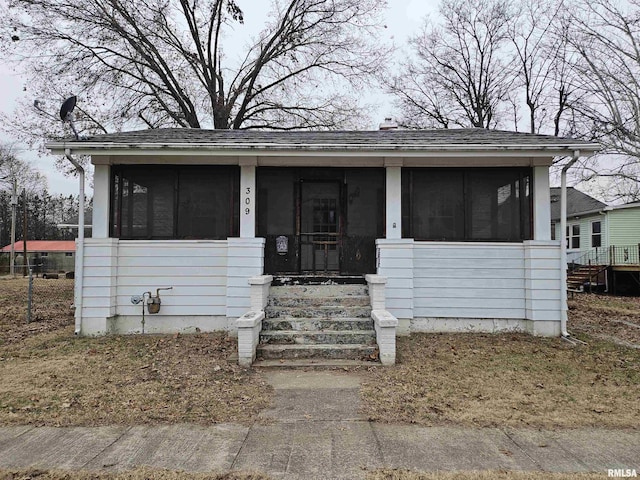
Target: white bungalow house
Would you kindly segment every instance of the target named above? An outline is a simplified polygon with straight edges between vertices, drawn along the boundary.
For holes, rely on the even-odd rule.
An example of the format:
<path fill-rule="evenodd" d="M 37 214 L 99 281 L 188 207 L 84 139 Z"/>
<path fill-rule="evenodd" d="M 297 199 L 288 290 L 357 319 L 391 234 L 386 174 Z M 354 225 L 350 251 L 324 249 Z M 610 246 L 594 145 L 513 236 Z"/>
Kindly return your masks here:
<path fill-rule="evenodd" d="M 84 272 L 76 292 L 77 332 L 85 335 L 141 331 L 141 306 L 132 304 L 131 298 L 164 286 L 161 311 L 147 320 L 147 332 L 234 330 L 250 326 L 255 344 L 272 279 L 292 278 L 355 279 L 368 275 L 378 335 L 397 318 L 398 332 L 437 331 L 492 331 L 515 329 L 547 336 L 560 336 L 567 303 L 562 285 L 561 244 L 551 239 L 549 167 L 556 155 L 589 155 L 599 148 L 596 144 L 566 138 L 480 129 L 294 132 L 164 129 L 109 134 L 48 144 L 56 154 L 89 155 L 94 166 L 93 234 L 84 244 Z M 251 287 L 258 293 L 252 304 Z M 386 296 L 380 295 L 386 281 Z"/>

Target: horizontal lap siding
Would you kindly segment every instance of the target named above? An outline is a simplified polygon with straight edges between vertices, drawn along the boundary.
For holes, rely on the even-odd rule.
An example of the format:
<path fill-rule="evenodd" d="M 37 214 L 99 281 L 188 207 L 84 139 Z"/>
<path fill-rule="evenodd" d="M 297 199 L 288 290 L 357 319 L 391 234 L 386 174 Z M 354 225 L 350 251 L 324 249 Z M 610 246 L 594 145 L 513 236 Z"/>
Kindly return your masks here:
<path fill-rule="evenodd" d="M 414 272 L 413 255 L 413 242 L 378 240 L 379 254 L 378 274 L 388 277 L 385 294 L 386 298 L 386 307 L 389 312 L 396 317 L 405 319 L 409 318 L 413 318 L 413 276 Z"/>
<path fill-rule="evenodd" d="M 563 287 L 561 278 L 560 259 L 560 246 L 556 243 L 547 245 L 531 242 L 525 252 L 525 265 L 527 276 L 525 287 L 528 294 L 526 304 L 528 318 L 537 322 L 545 322 L 550 321 L 559 322 L 561 318 L 561 312 L 566 306 L 562 298 Z"/>
<path fill-rule="evenodd" d="M 610 244 L 617 246 L 637 246 L 640 242 L 640 207 L 636 208 L 625 208 L 609 212 L 609 222 Z"/>
<path fill-rule="evenodd" d="M 465 318 L 525 318 L 525 284 L 524 257 L 522 245 L 504 244 L 474 244 L 470 243 L 446 244 L 435 242 L 415 242 L 414 247 L 414 317 Z"/>
<path fill-rule="evenodd" d="M 110 239 L 93 239 L 89 238 L 84 240 L 84 261 L 82 289 L 82 318 L 107 318 L 115 314 L 114 302 L 115 298 L 115 285 L 117 273 L 115 259 L 117 243 Z"/>
<path fill-rule="evenodd" d="M 197 315 L 226 316 L 227 254 L 227 241 L 202 242 L 198 241 L 120 241 L 118 250 L 117 311 L 119 315 L 140 315 L 141 306 L 131 304 L 131 295 L 141 295 L 146 291 L 151 291 L 155 296 L 156 288 L 173 287 L 172 290 L 160 292 L 162 303 L 160 315 Z"/>

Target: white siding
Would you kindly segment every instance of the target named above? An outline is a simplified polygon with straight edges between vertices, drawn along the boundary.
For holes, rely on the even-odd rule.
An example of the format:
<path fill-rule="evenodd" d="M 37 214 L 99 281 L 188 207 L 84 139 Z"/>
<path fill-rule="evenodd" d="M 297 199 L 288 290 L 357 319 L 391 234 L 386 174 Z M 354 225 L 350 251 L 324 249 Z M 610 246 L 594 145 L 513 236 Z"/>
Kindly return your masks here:
<path fill-rule="evenodd" d="M 168 291 L 161 291 L 162 304 L 160 312 L 157 316 L 168 315 L 191 315 L 226 316 L 227 252 L 227 241 L 119 241 L 117 262 L 117 287 L 116 310 L 118 315 L 140 315 L 141 305 L 133 305 L 130 300 L 132 295 L 141 295 L 149 290 L 155 295 L 157 288 L 174 287 Z"/>
<path fill-rule="evenodd" d="M 558 329 L 562 311 L 566 309 L 566 304 L 562 294 L 562 284 L 560 264 L 560 247 L 559 242 L 553 241 L 546 242 L 542 241 L 529 241 L 524 243 L 525 271 L 526 313 L 526 318 L 535 322 L 533 328 L 534 333 L 541 332 L 549 332 Z M 554 322 L 553 327 L 546 327 L 541 323 Z"/>
<path fill-rule="evenodd" d="M 447 242 L 415 242 L 413 251 L 414 261 L 414 317 L 461 318 L 506 318 L 525 319 L 525 291 L 524 252 L 522 244 L 451 243 Z"/>
<path fill-rule="evenodd" d="M 99 319 L 102 324 L 101 331 L 106 334 L 106 319 L 116 314 L 115 304 L 117 271 L 116 263 L 118 242 L 112 239 L 100 239 L 86 238 L 84 242 L 84 269 L 82 293 L 82 312 L 83 324 L 81 330 L 84 329 L 84 319 L 89 318 Z"/>
<path fill-rule="evenodd" d="M 227 303 L 225 313 L 228 318 L 237 318 L 243 315 L 249 311 L 251 307 L 249 278 L 263 273 L 264 257 L 264 250 L 265 238 L 228 238 L 227 260 L 228 264 L 226 297 Z"/>
<path fill-rule="evenodd" d="M 386 309 L 398 319 L 413 319 L 414 271 L 413 246 L 414 242 L 410 239 L 378 239 L 376 243 L 377 247 L 378 274 L 387 277 L 386 292 Z"/>

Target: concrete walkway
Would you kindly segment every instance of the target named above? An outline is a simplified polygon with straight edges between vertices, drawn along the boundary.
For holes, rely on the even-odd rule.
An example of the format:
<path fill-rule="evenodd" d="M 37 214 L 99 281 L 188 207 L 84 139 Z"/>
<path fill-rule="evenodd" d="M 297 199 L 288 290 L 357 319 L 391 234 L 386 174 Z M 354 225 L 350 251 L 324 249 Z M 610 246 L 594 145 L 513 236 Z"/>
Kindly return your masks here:
<path fill-rule="evenodd" d="M 363 478 L 366 469 L 386 467 L 422 470 L 510 470 L 575 472 L 590 471 L 606 473 L 609 468 L 640 469 L 640 431 L 620 431 L 596 429 L 565 430 L 556 432 L 520 429 L 476 429 L 453 427 L 425 427 L 372 423 L 358 414 L 360 380 L 356 375 L 327 372 L 274 371 L 266 374 L 276 393 L 273 407 L 263 412 L 260 419 L 251 426 L 219 425 L 208 427 L 189 425 L 84 428 L 18 427 L 0 428 L 0 467 L 9 468 L 37 467 L 42 468 L 100 470 L 122 470 L 144 465 L 154 467 L 198 472 L 240 470 L 260 471 L 276 478 Z"/>

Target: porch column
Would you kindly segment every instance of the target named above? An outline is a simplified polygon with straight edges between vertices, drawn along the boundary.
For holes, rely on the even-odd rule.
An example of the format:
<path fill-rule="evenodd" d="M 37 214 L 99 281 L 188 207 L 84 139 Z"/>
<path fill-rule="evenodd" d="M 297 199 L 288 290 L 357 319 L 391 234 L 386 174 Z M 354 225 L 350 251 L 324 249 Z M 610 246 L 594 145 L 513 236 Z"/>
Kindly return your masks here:
<path fill-rule="evenodd" d="M 534 203 L 533 214 L 533 238 L 536 240 L 546 241 L 551 240 L 550 196 L 549 177 L 549 168 L 545 166 L 539 166 L 533 168 L 533 199 Z M 560 240 L 564 239 L 564 232 L 560 232 Z"/>
<path fill-rule="evenodd" d="M 240 157 L 239 164 L 241 169 L 240 180 L 240 238 L 255 238 L 256 210 L 255 198 L 257 157 Z"/>
<path fill-rule="evenodd" d="M 386 176 L 386 239 L 402 239 L 402 234 L 401 185 L 401 173 L 402 159 L 390 158 L 385 158 Z"/>
<path fill-rule="evenodd" d="M 566 309 L 566 301 L 562 296 L 567 294 L 563 286 L 562 271 L 558 267 L 560 260 L 560 249 L 557 241 L 549 241 L 533 240 L 523 242 L 524 251 L 525 295 L 525 305 L 526 319 L 530 321 L 531 334 L 542 336 L 559 336 L 561 332 L 561 318 L 563 309 Z"/>
<path fill-rule="evenodd" d="M 94 172 L 94 191 L 92 229 L 91 238 L 109 238 L 109 208 L 110 204 L 109 200 L 110 180 L 110 165 L 96 164 Z"/>

